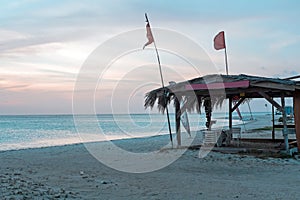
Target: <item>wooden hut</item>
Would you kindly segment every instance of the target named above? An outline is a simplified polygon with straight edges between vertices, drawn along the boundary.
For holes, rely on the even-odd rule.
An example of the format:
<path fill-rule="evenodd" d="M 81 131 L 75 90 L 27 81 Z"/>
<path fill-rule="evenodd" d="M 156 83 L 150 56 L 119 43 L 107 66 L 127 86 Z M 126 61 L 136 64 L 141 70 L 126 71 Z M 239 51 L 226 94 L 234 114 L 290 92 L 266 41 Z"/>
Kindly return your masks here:
<path fill-rule="evenodd" d="M 172 84 L 166 87 L 153 90 L 147 93 L 145 97 L 145 107 L 153 107 L 157 101 L 159 111 L 163 112 L 168 104 L 170 104 L 173 100 L 176 114 L 176 130 L 178 145 L 180 145 L 180 116 L 183 111 L 195 111 L 200 112 L 200 107 L 204 105 L 207 120 L 206 125 L 209 129 L 210 125 L 212 107 L 215 106 L 222 105 L 223 100 L 228 99 L 229 101 L 229 130 L 232 130 L 232 112 L 247 98 L 264 98 L 280 111 L 281 111 L 283 118 L 283 134 L 285 142 L 285 146 L 288 151 L 289 148 L 285 108 L 285 97 L 292 97 L 294 102 L 295 128 L 298 149 L 300 152 L 300 82 L 286 79 L 272 78 L 252 76 L 242 74 L 238 75 L 224 75 L 212 74 L 182 82 L 176 84 Z M 281 104 L 279 104 L 272 98 L 281 98 Z M 185 103 L 181 106 L 180 102 L 184 99 Z M 236 104 L 233 106 L 232 102 L 235 98 Z"/>

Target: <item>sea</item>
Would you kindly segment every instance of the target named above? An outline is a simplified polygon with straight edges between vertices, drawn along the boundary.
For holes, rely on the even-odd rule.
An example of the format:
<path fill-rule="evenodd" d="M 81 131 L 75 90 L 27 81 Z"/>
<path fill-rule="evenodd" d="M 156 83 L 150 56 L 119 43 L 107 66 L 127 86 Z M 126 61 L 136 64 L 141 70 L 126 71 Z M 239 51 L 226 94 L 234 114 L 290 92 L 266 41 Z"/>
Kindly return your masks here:
<path fill-rule="evenodd" d="M 0 115 L 0 151 L 57 146 L 87 142 L 110 140 L 115 140 L 133 138 L 148 137 L 169 134 L 168 122 L 166 114 L 100 114 L 96 115 Z M 205 123 L 206 121 L 205 114 L 188 114 L 190 128 L 192 132 L 198 130 L 205 129 Z M 226 113 L 215 113 L 212 118 L 217 122 L 213 127 L 226 128 L 228 125 L 228 119 Z M 237 115 L 233 115 L 233 125 L 243 125 L 248 119 L 266 115 L 266 113 L 251 113 L 245 113 L 243 116 L 243 121 L 239 119 Z M 174 135 L 175 132 L 175 118 L 174 114 L 170 114 L 169 118 L 170 120 L 171 130 Z M 182 132 L 186 131 L 182 127 Z"/>

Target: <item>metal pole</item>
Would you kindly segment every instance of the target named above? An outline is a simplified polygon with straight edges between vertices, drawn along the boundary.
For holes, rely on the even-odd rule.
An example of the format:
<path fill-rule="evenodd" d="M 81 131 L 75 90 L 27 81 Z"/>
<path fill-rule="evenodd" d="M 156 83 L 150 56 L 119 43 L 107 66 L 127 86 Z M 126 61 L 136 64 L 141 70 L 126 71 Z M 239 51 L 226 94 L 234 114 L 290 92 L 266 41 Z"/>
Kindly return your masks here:
<path fill-rule="evenodd" d="M 166 106 L 166 110 L 168 125 L 169 132 L 171 144 L 172 144 L 172 149 L 173 147 L 173 141 L 171 129 L 169 114 L 166 95 L 167 95 L 166 92 L 165 88 L 164 83 L 162 72 L 160 59 L 158 51 L 154 38 L 153 34 L 152 32 L 153 41 L 156 53 L 158 63 L 159 67 L 160 74 L 162 87 L 164 88 L 164 101 L 166 102 L 164 102 Z M 146 12 L 145 14 L 146 22 L 148 22 L 150 26 L 150 22 L 149 21 Z"/>
<path fill-rule="evenodd" d="M 227 54 L 226 45 L 225 47 L 225 57 L 226 71 L 226 75 L 228 75 L 229 74 L 228 69 L 228 65 Z M 225 41 L 225 38 L 224 39 Z"/>
<path fill-rule="evenodd" d="M 228 69 L 228 64 L 227 51 L 225 39 L 225 31 L 224 33 L 224 37 L 225 51 L 225 57 L 226 71 L 226 75 L 228 75 L 229 74 Z"/>
<path fill-rule="evenodd" d="M 153 41 L 154 45 L 157 57 L 159 68 L 161 80 L 162 87 L 164 88 L 164 81 L 162 73 L 161 64 L 159 55 L 155 41 L 154 42 Z"/>

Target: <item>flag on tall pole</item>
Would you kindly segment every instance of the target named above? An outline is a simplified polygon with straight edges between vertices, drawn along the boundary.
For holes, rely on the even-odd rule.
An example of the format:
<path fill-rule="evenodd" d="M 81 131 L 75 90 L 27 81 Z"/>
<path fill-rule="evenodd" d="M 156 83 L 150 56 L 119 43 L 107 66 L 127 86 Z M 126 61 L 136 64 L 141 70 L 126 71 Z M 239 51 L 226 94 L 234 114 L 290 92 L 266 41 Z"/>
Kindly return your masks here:
<path fill-rule="evenodd" d="M 225 59 L 226 69 L 226 73 L 228 76 L 228 68 L 227 53 L 225 41 L 225 35 L 224 31 L 219 32 L 215 37 L 214 40 L 214 48 L 217 50 L 225 49 Z"/>
<path fill-rule="evenodd" d="M 225 38 L 224 31 L 219 32 L 215 37 L 214 40 L 214 47 L 217 51 L 218 50 L 226 48 L 225 42 Z"/>
<path fill-rule="evenodd" d="M 143 49 L 147 46 L 154 42 L 154 40 L 150 26 L 147 16 L 146 18 L 147 22 L 146 27 L 146 33 L 147 31 L 146 37 L 148 38 L 148 42 L 143 46 Z"/>
<path fill-rule="evenodd" d="M 143 47 L 143 49 L 147 46 L 153 43 L 155 48 L 157 58 L 160 74 L 162 87 L 165 88 L 164 83 L 161 66 L 158 50 L 156 46 L 156 44 L 151 30 L 150 23 L 148 19 L 147 15 L 145 12 L 146 24 L 146 36 L 148 40 L 148 41 Z M 170 139 L 173 148 L 173 142 L 171 128 L 169 114 L 167 103 L 167 99 L 168 93 L 166 89 L 164 91 L 164 98 L 166 106 L 166 111 L 168 124 Z"/>

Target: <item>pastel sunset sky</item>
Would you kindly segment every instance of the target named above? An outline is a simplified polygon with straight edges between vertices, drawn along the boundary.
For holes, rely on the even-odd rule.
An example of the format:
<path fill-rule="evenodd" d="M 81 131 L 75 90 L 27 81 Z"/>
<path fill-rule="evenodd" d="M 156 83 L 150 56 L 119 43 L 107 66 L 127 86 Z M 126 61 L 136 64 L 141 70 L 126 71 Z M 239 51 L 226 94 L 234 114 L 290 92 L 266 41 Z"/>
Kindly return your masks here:
<path fill-rule="evenodd" d="M 91 53 L 102 44 L 127 32 L 141 29 L 141 38 L 137 37 L 135 42 L 140 43 L 141 49 L 146 41 L 144 12 L 147 12 L 157 41 L 158 49 L 163 44 L 162 37 L 156 29 L 171 30 L 188 38 L 203 49 L 203 55 L 198 54 L 203 66 L 198 66 L 202 76 L 209 73 L 225 73 L 224 62 L 224 52 L 213 50 L 213 37 L 221 30 L 225 30 L 230 74 L 244 74 L 283 78 L 300 74 L 299 56 L 300 48 L 300 0 L 246 0 L 242 1 L 232 0 L 223 1 L 217 0 L 194 0 L 190 1 L 178 0 L 155 1 L 123 0 L 89 0 L 85 1 L 57 0 L 22 0 L 16 1 L 2 0 L 0 8 L 0 110 L 0 114 L 51 114 L 72 113 L 72 100 L 74 87 L 79 73 L 83 65 Z M 160 82 L 153 45 L 149 45 L 146 50 L 135 51 L 113 61 L 111 67 L 99 76 L 100 81 L 95 94 L 96 103 L 95 108 L 97 113 L 124 112 L 144 112 L 143 99 L 145 92 L 160 86 Z M 165 81 L 181 81 L 199 76 L 188 66 L 186 61 L 165 51 L 161 50 L 161 56 Z M 254 109 L 258 111 L 265 107 L 263 102 L 258 102 Z M 180 46 L 182 41 L 170 41 L 170 45 Z M 121 44 L 115 43 L 109 47 L 113 49 L 120 48 Z M 195 52 L 191 49 L 189 56 L 193 57 Z M 85 113 L 84 105 L 80 112 Z M 103 70 L 108 66 L 99 66 Z M 215 69 L 208 69 L 211 65 Z M 82 97 L 84 101 L 84 92 Z"/>

